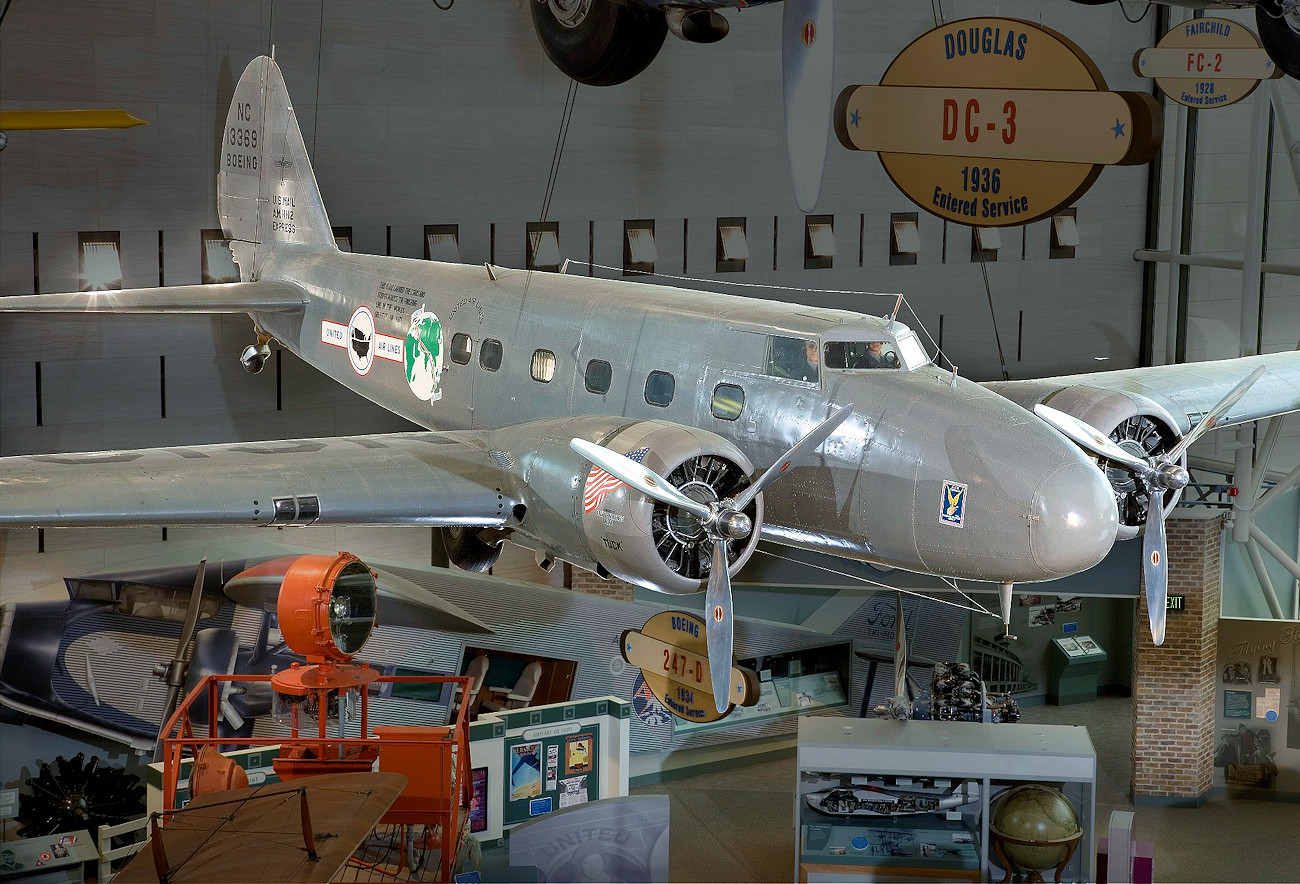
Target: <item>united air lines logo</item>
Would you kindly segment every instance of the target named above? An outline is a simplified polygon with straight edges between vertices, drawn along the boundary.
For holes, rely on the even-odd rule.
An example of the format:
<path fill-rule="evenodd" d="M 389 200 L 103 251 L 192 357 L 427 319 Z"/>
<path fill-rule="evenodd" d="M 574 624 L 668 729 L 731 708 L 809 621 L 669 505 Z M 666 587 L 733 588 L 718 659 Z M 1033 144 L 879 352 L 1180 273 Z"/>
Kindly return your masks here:
<path fill-rule="evenodd" d="M 365 376 L 370 372 L 376 358 L 402 362 L 403 341 L 394 337 L 376 332 L 374 315 L 369 307 L 364 305 L 356 308 L 347 325 L 329 320 L 322 320 L 321 339 L 322 343 L 346 350 L 351 366 L 358 375 Z"/>
<path fill-rule="evenodd" d="M 962 528 L 967 492 L 967 485 L 946 479 L 943 484 L 939 518 L 940 523 Z"/>
<path fill-rule="evenodd" d="M 348 352 L 351 365 L 358 375 L 365 376 L 371 369 L 375 356 L 373 344 L 375 328 L 373 315 L 368 307 L 362 305 L 353 312 L 348 328 Z"/>
<path fill-rule="evenodd" d="M 412 314 L 409 328 L 404 343 L 406 377 L 410 388 L 416 397 L 424 401 L 433 402 L 442 398 L 441 381 L 444 361 L 441 323 L 435 314 L 426 310 L 423 306 Z"/>

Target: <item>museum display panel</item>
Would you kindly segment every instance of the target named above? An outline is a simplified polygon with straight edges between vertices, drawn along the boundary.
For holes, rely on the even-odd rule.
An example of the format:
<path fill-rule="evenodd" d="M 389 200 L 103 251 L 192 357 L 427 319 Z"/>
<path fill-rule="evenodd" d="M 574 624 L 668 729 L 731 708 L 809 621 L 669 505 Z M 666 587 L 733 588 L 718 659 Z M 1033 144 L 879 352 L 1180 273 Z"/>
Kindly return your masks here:
<path fill-rule="evenodd" d="M 813 717 L 800 719 L 795 804 L 796 848 L 795 881 L 876 881 L 896 878 L 975 881 L 1004 879 L 1008 852 L 1019 863 L 1013 843 L 1020 834 L 1010 820 L 1023 818 L 1040 840 L 1057 840 L 1061 852 L 1050 854 L 1051 866 L 1062 863 L 1062 881 L 1091 881 L 1097 757 L 1084 727 L 952 722 L 904 722 Z M 999 803 L 1016 801 L 1015 790 L 1032 784 L 1053 798 L 1031 800 L 1034 811 L 1014 813 Z M 1044 825 L 1035 815 L 1046 807 L 1051 815 Z"/>

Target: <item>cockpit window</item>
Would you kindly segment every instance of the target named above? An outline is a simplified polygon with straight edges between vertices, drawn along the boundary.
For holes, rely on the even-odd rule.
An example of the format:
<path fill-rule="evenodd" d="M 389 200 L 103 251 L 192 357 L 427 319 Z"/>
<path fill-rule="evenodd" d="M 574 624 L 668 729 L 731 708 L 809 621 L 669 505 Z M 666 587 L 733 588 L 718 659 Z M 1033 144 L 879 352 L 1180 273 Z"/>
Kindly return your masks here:
<path fill-rule="evenodd" d="M 895 345 L 892 341 L 871 340 L 869 341 L 838 341 L 828 342 L 825 347 L 826 367 L 832 369 L 895 369 L 900 367 L 900 361 Z"/>
<path fill-rule="evenodd" d="M 899 335 L 897 341 L 898 351 L 906 368 L 912 370 L 930 362 L 930 357 L 918 340 L 914 332 L 909 331 L 905 334 Z"/>
<path fill-rule="evenodd" d="M 776 377 L 788 378 L 815 383 L 819 381 L 820 363 L 817 341 L 809 339 L 772 335 L 768 335 L 768 341 L 765 374 Z"/>

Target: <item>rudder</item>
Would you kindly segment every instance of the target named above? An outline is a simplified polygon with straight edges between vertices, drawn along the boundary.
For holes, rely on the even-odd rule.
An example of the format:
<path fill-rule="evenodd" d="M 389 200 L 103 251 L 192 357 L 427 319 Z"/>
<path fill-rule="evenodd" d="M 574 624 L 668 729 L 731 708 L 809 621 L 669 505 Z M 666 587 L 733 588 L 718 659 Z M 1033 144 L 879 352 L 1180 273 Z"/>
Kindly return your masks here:
<path fill-rule="evenodd" d="M 259 56 L 248 65 L 236 86 L 223 135 L 218 185 L 218 212 L 224 232 L 232 241 L 231 246 L 243 280 L 254 279 L 261 258 L 279 243 L 335 246 L 332 231 L 280 69 L 271 57 Z"/>

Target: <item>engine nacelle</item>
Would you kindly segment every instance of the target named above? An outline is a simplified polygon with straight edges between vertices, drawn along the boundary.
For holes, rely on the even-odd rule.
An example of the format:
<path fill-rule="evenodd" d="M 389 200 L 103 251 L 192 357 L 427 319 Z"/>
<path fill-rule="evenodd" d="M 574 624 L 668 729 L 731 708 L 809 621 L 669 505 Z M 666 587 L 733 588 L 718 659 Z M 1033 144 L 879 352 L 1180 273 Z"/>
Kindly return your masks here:
<path fill-rule="evenodd" d="M 1165 408 L 1149 398 L 1136 394 L 1085 386 L 1070 386 L 1049 394 L 1038 401 L 1086 422 L 1108 436 L 1128 452 L 1144 458 L 1171 450 L 1181 439 L 1178 424 Z M 1145 524 L 1147 509 L 1147 496 L 1144 488 L 1127 469 L 1106 464 L 1107 477 L 1115 491 L 1120 523 L 1116 540 L 1127 540 L 1138 536 Z M 1176 505 L 1183 490 L 1165 491 L 1163 506 L 1167 515 Z M 1185 453 L 1180 463 L 1186 467 Z"/>
<path fill-rule="evenodd" d="M 706 585 L 713 542 L 695 517 L 651 499 L 590 464 L 568 445 L 573 437 L 586 439 L 638 460 L 691 498 L 707 503 L 733 496 L 749 485 L 754 466 L 734 444 L 711 432 L 662 421 L 629 421 L 612 417 L 531 422 L 528 426 L 530 449 L 521 459 L 529 504 L 523 523 L 513 532 L 512 541 L 607 576 L 611 575 L 646 588 L 673 594 L 700 592 Z M 755 500 L 745 511 L 754 526 L 746 538 L 727 541 L 731 574 L 744 565 L 756 546 L 762 521 L 762 500 Z"/>

